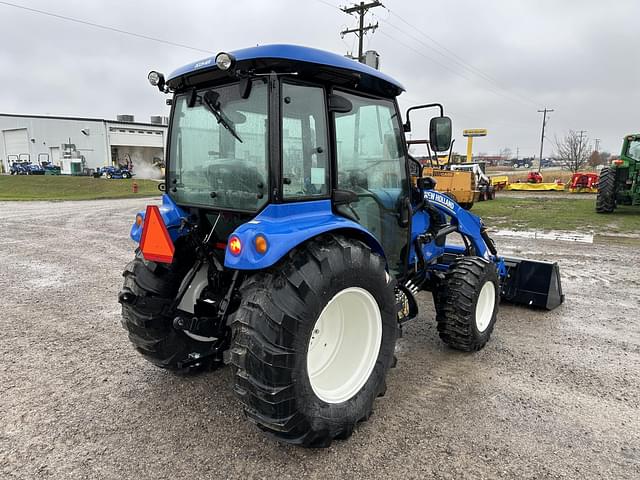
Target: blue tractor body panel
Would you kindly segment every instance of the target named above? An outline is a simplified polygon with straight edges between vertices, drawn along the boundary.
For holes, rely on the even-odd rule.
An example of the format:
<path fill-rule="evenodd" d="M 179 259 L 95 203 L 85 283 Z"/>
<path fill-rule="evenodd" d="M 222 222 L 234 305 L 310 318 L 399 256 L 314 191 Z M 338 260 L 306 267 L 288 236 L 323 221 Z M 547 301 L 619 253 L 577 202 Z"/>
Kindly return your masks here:
<path fill-rule="evenodd" d="M 362 76 L 362 83 L 366 84 L 368 79 L 374 79 L 382 82 L 392 87 L 398 95 L 405 90 L 402 84 L 388 75 L 359 62 L 334 53 L 302 46 L 286 44 L 273 44 L 253 47 L 227 52 L 235 57 L 238 63 L 248 61 L 283 60 L 290 62 L 303 62 L 325 68 L 333 68 L 337 70 L 349 71 Z M 168 76 L 167 82 L 170 83 L 181 77 L 210 70 L 217 70 L 215 55 L 208 58 L 189 64 L 177 69 Z"/>
<path fill-rule="evenodd" d="M 169 195 L 163 193 L 162 198 L 162 203 L 159 208 L 162 219 L 169 232 L 171 239 L 175 242 L 179 237 L 189 232 L 188 228 L 182 228 L 183 220 L 187 218 L 187 214 L 173 201 Z M 135 221 L 130 231 L 130 236 L 136 243 L 140 243 L 146 210 L 142 210 L 136 214 L 144 220 L 138 225 Z"/>
<path fill-rule="evenodd" d="M 269 205 L 252 220 L 238 227 L 233 234 L 240 239 L 242 246 L 242 252 L 236 257 L 227 248 L 224 263 L 225 267 L 241 270 L 257 270 L 272 266 L 297 246 L 310 239 L 327 232 L 342 230 L 347 230 L 363 239 L 373 250 L 384 256 L 384 251 L 377 239 L 358 223 L 336 214 L 332 211 L 331 200 L 318 200 L 314 201 Z M 254 239 L 259 233 L 267 239 L 268 249 L 264 255 L 260 254 L 255 250 Z"/>

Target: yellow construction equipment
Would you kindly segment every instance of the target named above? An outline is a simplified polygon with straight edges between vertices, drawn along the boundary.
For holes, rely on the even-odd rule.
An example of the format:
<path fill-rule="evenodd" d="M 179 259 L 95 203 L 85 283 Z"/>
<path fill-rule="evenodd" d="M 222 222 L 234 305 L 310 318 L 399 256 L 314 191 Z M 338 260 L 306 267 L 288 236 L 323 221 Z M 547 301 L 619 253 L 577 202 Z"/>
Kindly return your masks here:
<path fill-rule="evenodd" d="M 453 199 L 465 209 L 470 209 L 477 200 L 478 202 L 480 193 L 476 188 L 475 183 L 475 178 L 472 172 L 468 171 L 457 171 L 447 170 L 429 167 L 423 167 L 423 176 L 428 176 L 433 177 L 436 181 L 436 191 L 441 192 Z"/>

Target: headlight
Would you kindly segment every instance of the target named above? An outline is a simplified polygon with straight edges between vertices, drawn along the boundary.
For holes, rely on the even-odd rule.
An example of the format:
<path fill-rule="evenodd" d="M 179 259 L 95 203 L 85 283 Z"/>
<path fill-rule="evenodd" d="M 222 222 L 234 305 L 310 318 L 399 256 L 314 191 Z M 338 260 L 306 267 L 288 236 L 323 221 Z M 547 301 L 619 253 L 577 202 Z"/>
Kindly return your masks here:
<path fill-rule="evenodd" d="M 155 71 L 151 71 L 148 75 L 148 79 L 151 85 L 154 86 L 158 86 L 160 82 L 161 78 L 161 74 L 160 73 Z"/>
<path fill-rule="evenodd" d="M 217 67 L 221 70 L 229 70 L 234 66 L 235 62 L 235 58 L 230 54 L 224 52 L 220 52 L 215 58 L 216 63 Z"/>
<path fill-rule="evenodd" d="M 149 83 L 153 86 L 157 87 L 160 91 L 164 91 L 165 86 L 165 82 L 164 75 L 161 73 L 156 71 L 153 71 L 149 72 L 148 77 Z"/>

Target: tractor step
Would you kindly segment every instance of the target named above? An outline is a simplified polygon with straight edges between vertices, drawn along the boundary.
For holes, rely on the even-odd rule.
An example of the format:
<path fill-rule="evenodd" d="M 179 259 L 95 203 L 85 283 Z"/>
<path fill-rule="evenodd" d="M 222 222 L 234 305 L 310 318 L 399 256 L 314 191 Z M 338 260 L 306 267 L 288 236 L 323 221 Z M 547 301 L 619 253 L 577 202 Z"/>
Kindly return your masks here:
<path fill-rule="evenodd" d="M 504 262 L 507 269 L 507 274 L 501 285 L 501 299 L 506 302 L 551 310 L 562 304 L 565 298 L 562 289 L 558 264 L 554 262 L 535 261 L 531 260 L 505 257 Z"/>

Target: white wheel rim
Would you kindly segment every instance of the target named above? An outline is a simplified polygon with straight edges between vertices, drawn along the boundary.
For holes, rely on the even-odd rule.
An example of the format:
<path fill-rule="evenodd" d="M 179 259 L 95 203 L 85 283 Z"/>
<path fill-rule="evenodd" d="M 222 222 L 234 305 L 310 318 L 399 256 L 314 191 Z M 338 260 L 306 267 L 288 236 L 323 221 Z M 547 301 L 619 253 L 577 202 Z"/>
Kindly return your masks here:
<path fill-rule="evenodd" d="M 351 287 L 338 292 L 325 306 L 314 326 L 308 347 L 307 358 L 307 370 L 310 383 L 314 392 L 322 401 L 333 404 L 345 402 L 357 394 L 369 379 L 378 358 L 382 337 L 382 320 L 380 310 L 375 299 L 367 290 L 357 287 Z"/>
<path fill-rule="evenodd" d="M 495 305 L 495 286 L 493 282 L 487 281 L 483 286 L 478 296 L 475 312 L 476 327 L 479 332 L 484 332 L 489 325 L 493 316 Z"/>

